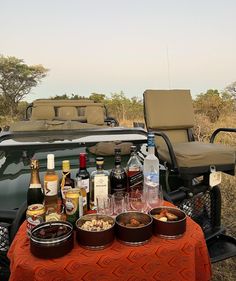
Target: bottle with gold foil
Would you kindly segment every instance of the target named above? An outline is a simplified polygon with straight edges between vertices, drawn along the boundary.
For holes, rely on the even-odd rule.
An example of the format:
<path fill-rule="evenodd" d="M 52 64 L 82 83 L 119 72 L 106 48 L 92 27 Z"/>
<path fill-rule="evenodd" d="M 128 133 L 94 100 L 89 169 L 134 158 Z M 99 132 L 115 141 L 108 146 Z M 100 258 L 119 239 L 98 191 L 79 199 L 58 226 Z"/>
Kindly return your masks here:
<path fill-rule="evenodd" d="M 28 206 L 34 204 L 42 204 L 44 200 L 44 196 L 42 186 L 40 181 L 39 172 L 39 161 L 35 159 L 31 160 L 30 169 L 31 167 L 31 177 L 29 187 L 27 193 L 27 204 Z"/>
<path fill-rule="evenodd" d="M 58 197 L 58 176 L 55 170 L 54 154 L 48 154 L 47 157 L 47 169 L 46 173 L 44 177 L 44 200 L 46 211 L 46 217 L 47 215 L 47 210 L 50 209 L 50 210 L 54 209 L 56 213 L 57 209 Z"/>
<path fill-rule="evenodd" d="M 60 197 L 62 201 L 64 206 L 65 206 L 65 196 L 67 191 L 75 187 L 75 185 L 74 181 L 71 177 L 70 165 L 70 161 L 69 160 L 65 160 L 63 161 L 62 162 L 62 177 L 60 181 L 60 188 L 59 197 Z"/>

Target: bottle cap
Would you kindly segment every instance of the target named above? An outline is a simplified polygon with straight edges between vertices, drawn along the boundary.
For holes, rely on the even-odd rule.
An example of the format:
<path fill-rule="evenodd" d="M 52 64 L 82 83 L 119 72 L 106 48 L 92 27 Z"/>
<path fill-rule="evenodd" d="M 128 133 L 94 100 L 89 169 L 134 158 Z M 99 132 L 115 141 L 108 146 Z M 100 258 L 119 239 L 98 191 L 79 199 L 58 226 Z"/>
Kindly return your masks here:
<path fill-rule="evenodd" d="M 62 163 L 62 169 L 65 173 L 66 172 L 70 171 L 70 161 L 68 160 L 63 160 Z"/>
<path fill-rule="evenodd" d="M 104 158 L 102 157 L 96 157 L 96 162 L 99 166 L 100 165 L 104 163 Z"/>
<path fill-rule="evenodd" d="M 31 161 L 30 168 L 33 169 L 39 169 L 39 161 L 35 159 L 32 159 Z"/>
<path fill-rule="evenodd" d="M 54 159 L 54 154 L 48 154 L 47 157 L 47 169 L 54 169 L 55 168 Z"/>

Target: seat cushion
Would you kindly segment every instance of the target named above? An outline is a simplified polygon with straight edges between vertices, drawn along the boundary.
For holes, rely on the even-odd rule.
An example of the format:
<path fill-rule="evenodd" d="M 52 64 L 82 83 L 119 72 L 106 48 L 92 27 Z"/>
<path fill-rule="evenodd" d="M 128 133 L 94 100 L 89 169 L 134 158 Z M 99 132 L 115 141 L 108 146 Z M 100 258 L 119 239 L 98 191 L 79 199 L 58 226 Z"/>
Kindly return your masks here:
<path fill-rule="evenodd" d="M 173 144 L 173 149 L 176 156 L 178 167 L 184 167 L 188 168 L 199 167 L 203 167 L 213 165 L 222 165 L 235 164 L 235 151 L 234 149 L 221 144 L 217 144 L 197 142 L 187 142 L 183 143 L 179 143 Z M 163 161 L 171 162 L 168 150 L 166 146 L 158 149 L 159 156 Z"/>

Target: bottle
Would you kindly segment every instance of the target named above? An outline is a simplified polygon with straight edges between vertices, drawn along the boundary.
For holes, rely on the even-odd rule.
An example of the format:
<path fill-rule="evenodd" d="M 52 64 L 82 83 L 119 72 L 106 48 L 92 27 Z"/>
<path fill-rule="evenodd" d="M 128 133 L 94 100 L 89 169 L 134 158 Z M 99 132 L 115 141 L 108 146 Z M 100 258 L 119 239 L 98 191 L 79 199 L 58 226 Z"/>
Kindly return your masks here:
<path fill-rule="evenodd" d="M 86 201 L 84 201 L 84 204 L 86 204 L 86 210 L 88 210 L 90 206 L 90 175 L 86 167 L 86 153 L 80 153 L 79 157 L 79 161 L 80 165 L 79 169 L 76 175 L 77 183 L 77 187 L 83 187 L 86 191 Z"/>
<path fill-rule="evenodd" d="M 79 191 L 80 195 L 81 198 L 79 198 L 80 204 L 79 203 L 80 207 L 79 215 L 82 216 L 86 213 L 88 209 L 87 204 L 87 194 L 86 189 L 83 185 L 83 181 L 81 177 L 77 177 L 77 182 L 76 187 Z M 82 209 L 81 207 L 82 204 Z"/>
<path fill-rule="evenodd" d="M 91 181 L 90 200 L 90 209 L 92 210 L 96 210 L 96 200 L 97 196 L 107 197 L 110 192 L 109 173 L 109 172 L 103 169 L 104 159 L 103 157 L 97 157 L 96 159 L 96 163 L 97 169 L 91 173 Z"/>
<path fill-rule="evenodd" d="M 123 191 L 127 191 L 127 177 L 125 169 L 121 166 L 121 149 L 119 148 L 115 148 L 115 167 L 111 170 L 110 177 L 111 193 L 113 194 L 114 192 Z"/>
<path fill-rule="evenodd" d="M 148 188 L 159 187 L 159 160 L 155 155 L 155 149 L 154 134 L 152 133 L 148 133 L 148 154 L 145 158 L 144 161 L 143 174 L 144 172 L 144 189 L 147 190 Z"/>
<path fill-rule="evenodd" d="M 71 178 L 70 166 L 70 162 L 69 160 L 65 160 L 63 161 L 62 162 L 62 177 L 60 181 L 60 186 L 59 199 L 60 197 L 62 201 L 64 206 L 65 206 L 65 195 L 68 190 L 74 188 L 75 186 L 74 179 Z"/>
<path fill-rule="evenodd" d="M 141 190 L 139 191 L 143 190 L 143 172 L 142 165 L 136 153 L 136 146 L 131 146 L 131 155 L 129 161 L 128 160 L 126 171 L 127 169 L 127 174 L 128 178 L 127 185 L 128 192 L 132 191 Z"/>
<path fill-rule="evenodd" d="M 46 173 L 44 177 L 44 202 L 46 210 L 46 216 L 49 209 L 51 213 L 56 213 L 57 209 L 58 193 L 58 176 L 55 171 L 54 154 L 48 154 L 47 157 L 47 169 Z"/>
<path fill-rule="evenodd" d="M 31 160 L 30 169 L 31 167 L 31 175 L 30 184 L 27 193 L 27 204 L 28 206 L 34 204 L 42 204 L 44 200 L 44 196 L 42 187 L 39 176 L 39 161 L 37 160 Z"/>

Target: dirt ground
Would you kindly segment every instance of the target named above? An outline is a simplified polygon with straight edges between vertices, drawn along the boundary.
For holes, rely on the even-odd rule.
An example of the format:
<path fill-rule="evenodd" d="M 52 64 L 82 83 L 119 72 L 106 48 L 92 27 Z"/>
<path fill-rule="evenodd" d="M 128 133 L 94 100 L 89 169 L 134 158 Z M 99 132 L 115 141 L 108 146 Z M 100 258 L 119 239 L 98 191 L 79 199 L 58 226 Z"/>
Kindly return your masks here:
<path fill-rule="evenodd" d="M 222 207 L 222 220 L 221 224 L 225 227 L 227 234 L 236 237 L 236 222 L 235 218 L 236 208 L 236 177 L 228 176 L 223 175 L 223 180 L 221 185 Z M 220 262 L 212 264 L 213 277 L 211 281 L 236 281 L 236 257 Z"/>

